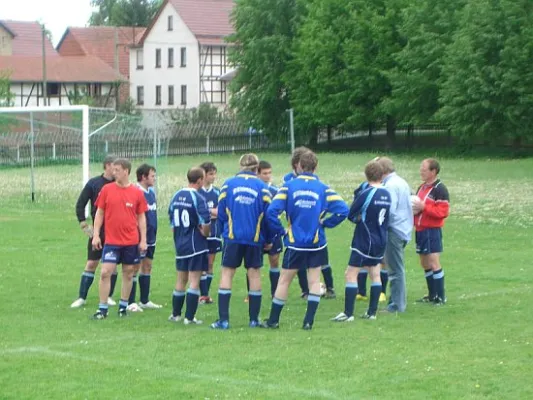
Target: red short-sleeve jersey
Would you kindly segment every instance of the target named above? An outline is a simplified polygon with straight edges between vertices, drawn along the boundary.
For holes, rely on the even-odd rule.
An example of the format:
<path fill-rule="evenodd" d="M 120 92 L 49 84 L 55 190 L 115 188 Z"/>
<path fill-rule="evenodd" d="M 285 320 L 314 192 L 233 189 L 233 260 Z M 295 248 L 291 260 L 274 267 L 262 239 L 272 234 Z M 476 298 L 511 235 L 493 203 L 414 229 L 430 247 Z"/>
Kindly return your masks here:
<path fill-rule="evenodd" d="M 115 184 L 110 184 L 103 187 L 96 201 L 96 206 L 104 211 L 104 218 L 105 240 L 106 244 L 120 246 L 127 246 L 139 244 L 140 239 L 138 227 L 137 216 L 144 213 L 148 210 L 148 206 L 143 194 L 138 188 L 133 185 L 126 187 L 122 187 Z"/>

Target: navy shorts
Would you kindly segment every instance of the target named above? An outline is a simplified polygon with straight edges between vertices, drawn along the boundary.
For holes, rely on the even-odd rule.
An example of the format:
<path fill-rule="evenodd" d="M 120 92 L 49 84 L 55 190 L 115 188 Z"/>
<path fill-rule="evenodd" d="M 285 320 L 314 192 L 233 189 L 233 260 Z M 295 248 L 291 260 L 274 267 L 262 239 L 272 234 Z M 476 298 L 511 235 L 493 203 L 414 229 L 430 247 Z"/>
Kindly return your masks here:
<path fill-rule="evenodd" d="M 267 254 L 272 256 L 277 255 L 283 252 L 283 245 L 281 236 L 279 236 L 273 241 L 272 246 L 271 250 L 265 251 L 264 250 L 264 254 Z"/>
<path fill-rule="evenodd" d="M 193 256 L 192 257 L 176 259 L 176 267 L 177 271 L 185 272 L 196 271 L 208 271 L 208 252 L 204 252 Z"/>
<path fill-rule="evenodd" d="M 313 268 L 318 268 L 329 264 L 329 260 L 327 246 L 319 250 L 296 250 L 288 248 L 285 251 L 283 259 L 282 268 L 285 269 L 295 270 Z"/>
<path fill-rule="evenodd" d="M 421 231 L 416 231 L 416 251 L 418 254 L 425 255 L 435 253 L 439 253 L 443 252 L 442 236 L 442 232 L 441 228 L 429 228 Z"/>
<path fill-rule="evenodd" d="M 259 246 L 235 243 L 224 243 L 224 246 L 222 260 L 222 267 L 235 268 L 240 267 L 244 259 L 244 264 L 245 268 L 261 268 L 263 264 L 263 248 Z"/>
<path fill-rule="evenodd" d="M 140 254 L 138 245 L 122 246 L 118 246 L 105 244 L 102 251 L 102 263 L 107 263 L 131 265 L 138 264 L 140 261 Z"/>
<path fill-rule="evenodd" d="M 151 260 L 155 259 L 154 258 L 156 247 L 155 245 L 150 245 L 147 247 L 147 251 L 145 253 L 141 253 L 140 258 L 141 260 L 145 258 L 147 258 Z"/>
<path fill-rule="evenodd" d="M 361 268 L 364 267 L 370 267 L 375 266 L 383 262 L 384 254 L 385 249 L 383 247 L 383 253 L 379 254 L 364 255 L 357 251 L 352 249 L 348 264 L 349 266 Z"/>
<path fill-rule="evenodd" d="M 87 255 L 87 260 L 96 261 L 100 260 L 102 257 L 102 250 L 97 250 L 93 249 L 92 242 L 92 238 L 88 238 Z M 102 245 L 106 244 L 105 243 L 105 238 L 103 230 L 101 230 L 100 236 Z"/>
<path fill-rule="evenodd" d="M 214 254 L 218 253 L 222 251 L 222 244 L 221 240 L 212 239 L 208 239 L 208 244 L 209 254 Z"/>

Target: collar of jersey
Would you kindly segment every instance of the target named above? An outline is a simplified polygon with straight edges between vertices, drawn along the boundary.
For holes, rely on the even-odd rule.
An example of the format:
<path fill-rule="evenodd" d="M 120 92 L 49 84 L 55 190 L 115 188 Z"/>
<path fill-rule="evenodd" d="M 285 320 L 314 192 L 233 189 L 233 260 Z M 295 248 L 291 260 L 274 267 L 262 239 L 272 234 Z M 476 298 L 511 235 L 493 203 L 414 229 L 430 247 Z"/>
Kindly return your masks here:
<path fill-rule="evenodd" d="M 318 180 L 318 177 L 315 175 L 309 172 L 304 172 L 300 174 L 299 174 L 296 179 L 313 180 Z"/>
<path fill-rule="evenodd" d="M 240 177 L 242 177 L 244 175 L 246 177 L 250 177 L 254 178 L 259 179 L 256 174 L 250 171 L 241 171 L 235 176 Z"/>
<path fill-rule="evenodd" d="M 147 193 L 149 193 L 149 189 L 145 189 L 140 183 L 136 183 L 136 186 L 144 192 Z"/>

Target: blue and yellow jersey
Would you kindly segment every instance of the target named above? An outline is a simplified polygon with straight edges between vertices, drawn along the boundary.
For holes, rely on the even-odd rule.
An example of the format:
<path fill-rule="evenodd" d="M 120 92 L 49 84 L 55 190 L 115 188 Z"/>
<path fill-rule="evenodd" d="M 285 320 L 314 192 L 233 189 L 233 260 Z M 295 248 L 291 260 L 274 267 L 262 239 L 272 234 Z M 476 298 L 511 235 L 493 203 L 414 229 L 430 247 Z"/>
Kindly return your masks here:
<path fill-rule="evenodd" d="M 200 231 L 200 225 L 204 225 L 209 224 L 210 216 L 205 200 L 194 188 L 185 188 L 178 191 L 171 200 L 169 207 L 169 217 L 173 232 L 176 254 L 176 258 L 188 258 L 200 254 L 208 252 L 207 238 L 204 237 Z"/>
<path fill-rule="evenodd" d="M 205 198 L 207 205 L 208 209 L 218 208 L 218 198 L 220 195 L 220 191 L 216 186 L 212 186 L 207 189 L 203 187 L 199 189 L 199 193 Z M 221 234 L 218 228 L 217 218 L 211 219 L 210 234 L 208 240 L 221 240 Z"/>
<path fill-rule="evenodd" d="M 269 228 L 273 235 L 283 235 L 285 231 L 278 217 L 281 213 L 285 212 L 287 221 L 287 233 L 284 238 L 284 243 L 287 248 L 298 250 L 304 250 L 324 248 L 327 244 L 324 228 L 333 228 L 342 222 L 348 215 L 348 207 L 340 195 L 328 186 L 319 180 L 317 176 L 309 173 L 303 173 L 296 178 L 288 182 L 280 188 L 267 212 L 267 220 Z"/>
<path fill-rule="evenodd" d="M 290 181 L 296 178 L 299 175 L 294 171 L 292 171 L 283 176 L 283 184 L 285 184 Z"/>
<path fill-rule="evenodd" d="M 266 184 L 259 179 L 254 173 L 248 172 L 241 172 L 234 177 L 227 180 L 221 188 L 218 206 L 218 221 L 224 240 L 230 243 L 238 243 L 258 246 L 262 246 L 271 240 L 265 221 L 265 214 L 268 207 L 271 202 L 271 197 L 270 192 Z"/>

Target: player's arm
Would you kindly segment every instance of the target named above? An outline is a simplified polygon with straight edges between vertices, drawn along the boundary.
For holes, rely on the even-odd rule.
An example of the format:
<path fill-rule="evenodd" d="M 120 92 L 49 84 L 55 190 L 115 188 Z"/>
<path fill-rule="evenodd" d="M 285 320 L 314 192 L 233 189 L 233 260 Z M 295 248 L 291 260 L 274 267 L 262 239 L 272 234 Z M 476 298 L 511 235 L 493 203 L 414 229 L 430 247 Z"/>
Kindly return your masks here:
<path fill-rule="evenodd" d="M 272 238 L 285 234 L 285 229 L 281 223 L 279 216 L 286 209 L 287 199 L 287 189 L 284 185 L 283 187 L 281 187 L 276 195 L 271 202 L 266 211 L 267 230 L 269 231 Z"/>
<path fill-rule="evenodd" d="M 204 198 L 200 196 L 197 196 L 197 210 L 199 221 L 199 227 L 201 234 L 205 237 L 209 237 L 211 229 L 210 220 L 211 213 Z"/>
<path fill-rule="evenodd" d="M 435 189 L 434 196 L 434 201 L 430 202 L 423 202 L 421 209 L 425 214 L 434 218 L 443 219 L 449 216 L 449 194 L 447 189 L 444 185 L 440 185 Z"/>
<path fill-rule="evenodd" d="M 100 232 L 103 225 L 104 220 L 104 216 L 105 210 L 99 207 L 98 208 L 95 216 L 94 225 L 94 230 L 92 242 L 93 247 L 97 250 L 101 250 L 102 246 L 100 235 Z"/>
<path fill-rule="evenodd" d="M 396 211 L 398 207 L 399 199 L 399 188 L 397 187 L 386 188 L 387 190 L 389 194 L 390 198 L 391 206 L 390 204 L 389 212 L 391 215 L 396 214 Z"/>
<path fill-rule="evenodd" d="M 217 221 L 220 233 L 221 232 L 223 232 L 224 228 L 228 221 L 228 217 L 226 211 L 227 197 L 226 199 L 227 193 L 227 185 L 224 185 L 221 189 L 221 191 L 218 199 L 217 216 Z"/>
<path fill-rule="evenodd" d="M 363 196 L 359 195 L 353 202 L 349 210 L 348 216 L 348 220 L 354 223 L 358 223 L 358 218 L 363 206 L 367 196 Z"/>
<path fill-rule="evenodd" d="M 333 189 L 326 189 L 326 203 L 327 207 L 326 211 L 330 214 L 330 216 L 322 220 L 322 225 L 327 228 L 333 228 L 338 225 L 346 219 L 348 215 L 349 211 L 347 204 L 344 201 L 341 196 L 336 193 Z"/>
<path fill-rule="evenodd" d="M 272 201 L 272 195 L 270 190 L 265 187 L 262 191 L 263 214 L 264 217 L 261 224 L 261 228 L 264 233 L 266 244 L 265 249 L 270 250 L 272 243 L 274 239 L 275 235 L 271 230 L 266 220 L 266 215 L 269 207 Z"/>
<path fill-rule="evenodd" d="M 78 199 L 75 206 L 76 214 L 80 227 L 84 231 L 88 234 L 90 227 L 86 220 L 85 209 L 93 194 L 93 189 L 91 185 L 87 183 L 82 190 Z"/>
<path fill-rule="evenodd" d="M 139 229 L 140 235 L 139 251 L 144 252 L 147 250 L 146 234 L 147 230 L 146 220 L 146 216 L 145 212 L 141 212 L 143 213 L 137 214 L 137 224 Z"/>

